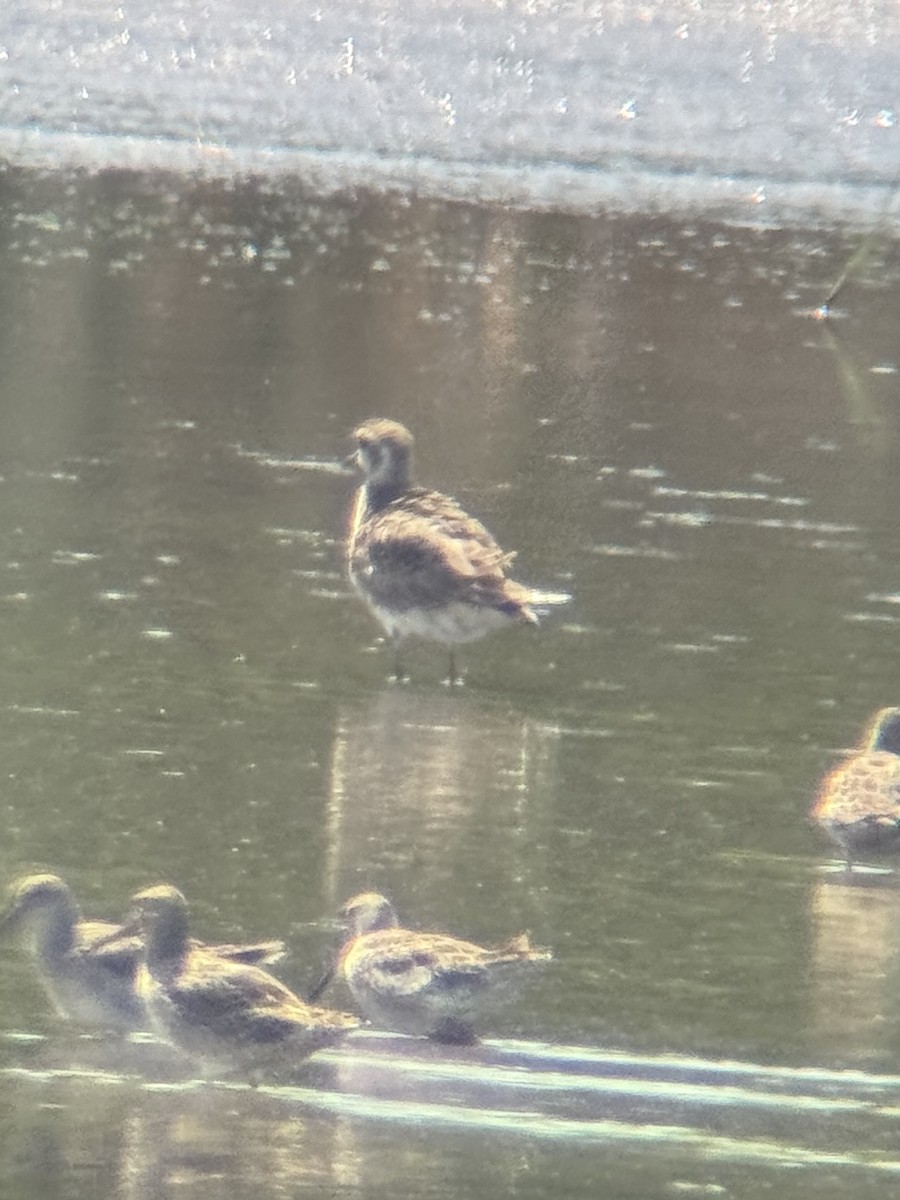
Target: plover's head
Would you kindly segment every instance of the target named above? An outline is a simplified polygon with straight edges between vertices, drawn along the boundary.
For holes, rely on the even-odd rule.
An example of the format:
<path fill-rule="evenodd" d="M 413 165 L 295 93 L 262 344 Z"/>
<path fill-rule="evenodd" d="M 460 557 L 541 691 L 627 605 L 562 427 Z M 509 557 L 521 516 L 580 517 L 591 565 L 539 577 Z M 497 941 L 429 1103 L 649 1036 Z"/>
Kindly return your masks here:
<path fill-rule="evenodd" d="M 57 875 L 40 873 L 24 875 L 15 880 L 10 887 L 8 907 L 0 919 L 0 930 L 18 932 L 24 942 L 39 948 L 54 931 L 73 930 L 78 918 L 77 906 L 68 885 Z"/>
<path fill-rule="evenodd" d="M 877 712 L 871 722 L 867 749 L 885 751 L 900 755 L 900 707 L 886 707 Z"/>
<path fill-rule="evenodd" d="M 357 443 L 356 462 L 365 475 L 367 484 L 377 487 L 385 485 L 403 487 L 409 484 L 413 437 L 402 424 L 385 418 L 374 418 L 366 421 L 355 430 L 353 436 Z"/>
<path fill-rule="evenodd" d="M 348 933 L 354 936 L 378 930 L 395 928 L 399 924 L 397 914 L 391 902 L 381 894 L 370 892 L 359 894 L 348 900 L 341 910 L 340 915 L 346 926 Z"/>
<path fill-rule="evenodd" d="M 328 966 L 323 975 L 306 996 L 309 1003 L 317 1002 L 337 972 L 341 971 L 345 955 L 353 939 L 360 935 L 375 931 L 396 928 L 399 924 L 397 915 L 390 901 L 382 895 L 374 892 L 359 893 L 345 903 L 340 911 L 339 916 L 345 927 L 347 935 L 343 949 L 338 952 L 333 962 Z"/>
<path fill-rule="evenodd" d="M 158 884 L 135 893 L 131 898 L 125 925 L 121 932 L 123 936 L 139 933 L 143 941 L 148 959 L 178 955 L 184 951 L 188 935 L 188 912 L 185 897 L 177 888 L 168 884 Z"/>

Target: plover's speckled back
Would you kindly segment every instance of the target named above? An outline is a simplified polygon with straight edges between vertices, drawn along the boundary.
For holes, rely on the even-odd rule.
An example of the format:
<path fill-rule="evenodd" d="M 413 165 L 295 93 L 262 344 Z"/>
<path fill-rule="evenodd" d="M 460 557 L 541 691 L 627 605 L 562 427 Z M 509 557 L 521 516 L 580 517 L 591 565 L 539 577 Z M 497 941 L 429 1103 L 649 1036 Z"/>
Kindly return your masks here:
<path fill-rule="evenodd" d="M 854 857 L 868 853 L 900 852 L 900 707 L 887 707 L 878 711 L 870 722 L 858 748 L 826 775 L 812 810 L 812 816 L 841 847 L 850 866 Z"/>

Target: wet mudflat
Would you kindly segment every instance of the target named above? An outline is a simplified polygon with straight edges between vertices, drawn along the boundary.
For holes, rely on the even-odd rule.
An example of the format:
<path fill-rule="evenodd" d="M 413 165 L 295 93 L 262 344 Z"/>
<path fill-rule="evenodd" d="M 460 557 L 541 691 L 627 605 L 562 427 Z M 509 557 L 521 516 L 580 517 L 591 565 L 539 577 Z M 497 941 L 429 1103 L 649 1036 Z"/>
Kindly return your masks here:
<path fill-rule="evenodd" d="M 891 874 L 841 875 L 806 815 L 817 781 L 877 706 L 897 702 L 896 633 L 900 599 L 896 253 L 888 234 L 876 235 L 827 325 L 808 316 L 861 244 L 852 233 L 752 229 L 645 218 L 560 216 L 356 193 L 323 200 L 296 186 L 209 182 L 127 173 L 46 176 L 7 170 L 0 179 L 0 669 L 0 760 L 4 765 L 1 877 L 40 863 L 65 874 L 91 913 L 116 914 L 134 888 L 166 877 L 189 893 L 198 933 L 209 938 L 284 936 L 293 952 L 280 973 L 298 988 L 314 978 L 335 937 L 328 919 L 349 894 L 371 886 L 391 895 L 408 922 L 488 942 L 525 927 L 557 957 L 497 1022 L 485 1050 L 443 1052 L 365 1034 L 310 1065 L 308 1077 L 280 1090 L 201 1085 L 160 1047 L 85 1042 L 53 1021 L 24 958 L 6 956 L 0 999 L 5 1195 L 260 1195 L 412 1196 L 758 1194 L 880 1197 L 896 1186 L 898 892 Z M 410 683 L 390 683 L 390 654 L 344 577 L 340 545 L 353 482 L 330 469 L 361 417 L 391 414 L 416 432 L 419 477 L 462 498 L 517 555 L 518 577 L 575 597 L 538 631 L 509 631 L 462 650 L 466 686 L 447 689 L 445 652 L 422 644 L 409 653 Z"/>

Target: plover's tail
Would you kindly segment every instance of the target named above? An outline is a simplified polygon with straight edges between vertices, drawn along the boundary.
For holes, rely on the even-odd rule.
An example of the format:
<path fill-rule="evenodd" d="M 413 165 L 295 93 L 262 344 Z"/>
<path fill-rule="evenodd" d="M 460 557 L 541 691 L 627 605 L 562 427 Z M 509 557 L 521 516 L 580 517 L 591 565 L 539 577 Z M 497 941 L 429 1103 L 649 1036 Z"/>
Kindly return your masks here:
<path fill-rule="evenodd" d="M 528 604 L 537 609 L 547 609 L 563 605 L 570 602 L 572 598 L 570 593 L 548 591 L 537 589 L 528 589 Z"/>
<path fill-rule="evenodd" d="M 570 602 L 572 598 L 570 594 L 562 592 L 555 592 L 529 588 L 525 600 L 527 615 L 526 619 L 529 623 L 538 624 L 541 617 L 546 616 L 552 609 Z"/>
<path fill-rule="evenodd" d="M 503 943 L 491 949 L 498 962 L 524 961 L 537 963 L 550 961 L 553 957 L 552 951 L 547 948 L 532 946 L 528 932 L 523 932 L 511 937 Z"/>
<path fill-rule="evenodd" d="M 503 590 L 499 602 L 494 606 L 513 618 L 528 624 L 537 625 L 540 617 L 553 608 L 568 603 L 572 598 L 568 593 L 540 590 L 509 579 L 503 581 Z"/>

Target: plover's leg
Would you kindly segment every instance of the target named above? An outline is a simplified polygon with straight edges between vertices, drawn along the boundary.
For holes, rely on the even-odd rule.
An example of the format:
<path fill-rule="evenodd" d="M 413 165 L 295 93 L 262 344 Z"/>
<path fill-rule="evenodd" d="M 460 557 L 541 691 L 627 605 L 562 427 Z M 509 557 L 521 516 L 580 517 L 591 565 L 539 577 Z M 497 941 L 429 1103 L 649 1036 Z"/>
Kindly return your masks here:
<path fill-rule="evenodd" d="M 462 673 L 458 671 L 456 663 L 455 651 L 452 647 L 449 651 L 449 657 L 448 676 L 445 682 L 448 686 L 457 686 L 464 684 L 464 678 Z"/>
<path fill-rule="evenodd" d="M 401 652 L 402 638 L 395 633 L 392 637 L 392 641 L 394 652 L 394 671 L 392 677 L 395 682 L 403 682 L 407 677 L 403 665 Z"/>

